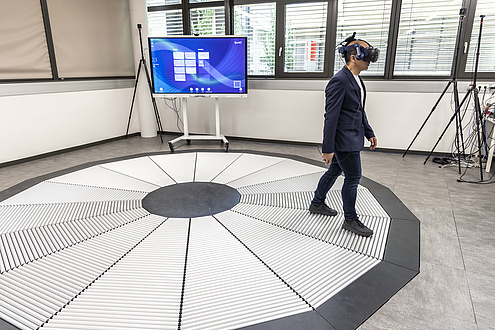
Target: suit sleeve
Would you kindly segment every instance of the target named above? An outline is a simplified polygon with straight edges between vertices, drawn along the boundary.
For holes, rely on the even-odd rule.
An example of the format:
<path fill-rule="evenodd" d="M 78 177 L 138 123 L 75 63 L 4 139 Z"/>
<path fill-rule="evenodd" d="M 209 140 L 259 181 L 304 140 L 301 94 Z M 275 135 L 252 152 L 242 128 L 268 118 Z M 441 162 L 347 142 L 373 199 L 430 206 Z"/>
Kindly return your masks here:
<path fill-rule="evenodd" d="M 365 111 L 363 111 L 363 123 L 365 136 L 368 140 L 373 137 L 375 137 L 375 134 L 367 119 L 367 117 Z"/>
<path fill-rule="evenodd" d="M 343 82 L 335 75 L 328 84 L 325 90 L 326 101 L 325 108 L 322 152 L 325 153 L 331 153 L 335 152 L 335 138 L 339 117 L 345 94 L 345 90 Z"/>

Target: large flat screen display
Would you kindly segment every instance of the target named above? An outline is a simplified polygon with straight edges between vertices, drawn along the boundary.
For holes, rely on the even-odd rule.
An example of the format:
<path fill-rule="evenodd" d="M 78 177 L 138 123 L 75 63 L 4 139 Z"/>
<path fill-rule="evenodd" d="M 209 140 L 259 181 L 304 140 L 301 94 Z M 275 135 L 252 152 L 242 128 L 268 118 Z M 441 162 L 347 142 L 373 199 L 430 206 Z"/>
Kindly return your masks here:
<path fill-rule="evenodd" d="M 210 36 L 206 37 L 188 36 L 175 36 L 171 37 L 148 37 L 152 76 L 152 85 L 155 96 L 213 96 L 217 97 L 228 96 L 247 96 L 247 37 L 231 36 Z"/>

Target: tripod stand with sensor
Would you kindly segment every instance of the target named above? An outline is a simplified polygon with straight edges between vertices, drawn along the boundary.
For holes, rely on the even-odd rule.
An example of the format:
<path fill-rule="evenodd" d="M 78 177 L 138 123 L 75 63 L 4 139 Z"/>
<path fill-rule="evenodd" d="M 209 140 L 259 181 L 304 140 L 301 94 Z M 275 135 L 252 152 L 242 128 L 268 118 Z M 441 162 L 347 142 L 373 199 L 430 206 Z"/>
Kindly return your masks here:
<path fill-rule="evenodd" d="M 460 42 L 464 18 L 466 13 L 466 8 L 460 8 L 458 28 L 456 38 L 455 50 L 452 67 L 452 77 L 446 86 L 427 117 L 404 153 L 402 157 L 406 155 L 433 113 L 451 85 L 453 86 L 454 105 L 456 110 L 453 117 L 456 119 L 456 131 L 455 142 L 458 150 L 457 157 L 459 175 L 461 171 L 460 163 L 461 157 L 465 157 L 465 149 L 463 140 L 462 125 L 462 118 L 459 111 L 459 99 L 457 79 L 458 58 L 460 50 Z M 438 143 L 433 148 L 430 154 L 426 159 L 424 163 L 425 164 Z M 448 127 L 453 119 L 452 118 L 447 127 Z"/>
<path fill-rule="evenodd" d="M 146 74 L 149 92 L 151 99 L 155 115 L 157 127 L 160 137 L 161 143 L 163 143 L 163 139 L 162 134 L 163 130 L 159 113 L 157 105 L 154 97 L 153 96 L 151 80 L 146 61 L 144 54 L 142 40 L 142 25 L 137 23 L 137 26 L 139 33 L 140 48 L 141 54 L 141 58 L 139 62 L 133 94 L 130 111 L 127 127 L 126 134 L 126 138 L 127 138 L 129 130 L 132 114 L 133 107 L 136 95 L 141 69 L 143 67 Z"/>
<path fill-rule="evenodd" d="M 430 153 L 425 161 L 426 162 L 431 155 L 448 128 L 450 124 L 453 120 L 455 115 L 460 112 L 460 110 L 465 101 L 472 95 L 474 103 L 475 120 L 477 131 L 477 142 L 479 162 L 480 176 L 481 183 L 483 180 L 482 155 L 482 150 L 485 149 L 486 151 L 486 136 L 485 127 L 483 121 L 483 114 L 481 109 L 481 105 L 479 99 L 479 91 L 477 87 L 477 77 L 479 61 L 481 40 L 483 23 L 485 15 L 481 15 L 480 25 L 478 39 L 476 55 L 475 66 L 473 78 L 473 82 L 470 88 L 457 108 L 456 108 L 454 116 L 452 116 L 447 126 L 442 133 L 437 142 Z M 462 181 L 460 178 L 458 181 Z"/>

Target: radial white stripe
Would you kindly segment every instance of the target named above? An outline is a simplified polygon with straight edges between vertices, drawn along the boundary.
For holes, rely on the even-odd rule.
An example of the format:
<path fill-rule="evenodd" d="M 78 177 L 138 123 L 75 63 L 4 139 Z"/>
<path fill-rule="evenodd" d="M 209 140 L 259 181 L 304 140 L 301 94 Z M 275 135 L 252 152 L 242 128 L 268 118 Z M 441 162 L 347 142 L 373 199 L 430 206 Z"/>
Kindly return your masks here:
<path fill-rule="evenodd" d="M 3 302 L 0 306 L 0 317 L 14 325 L 23 329 L 34 329 L 40 326 L 99 277 L 154 229 L 163 222 L 164 218 L 152 215 L 89 240 L 52 254 L 37 261 L 4 273 L 0 277 L 0 294 Z"/>
<path fill-rule="evenodd" d="M 226 169 L 242 155 L 241 153 L 198 153 L 197 156 L 195 178 L 195 182 L 210 182 L 222 172 Z"/>
<path fill-rule="evenodd" d="M 233 181 L 228 182 L 228 185 L 236 188 L 274 181 L 286 178 L 314 173 L 321 173 L 321 168 L 310 164 L 303 163 L 289 159 L 285 159 L 285 160 L 238 179 Z"/>
<path fill-rule="evenodd" d="M 45 203 L 89 202 L 107 201 L 128 200 L 142 200 L 148 193 L 141 191 L 124 190 L 74 185 L 44 181 L 5 200 L 0 203 L 0 205 L 38 204 Z"/>
<path fill-rule="evenodd" d="M 109 163 L 100 165 L 101 167 L 109 169 L 138 179 L 158 186 L 167 186 L 176 183 L 149 157 L 141 157 Z"/>
<path fill-rule="evenodd" d="M 256 155 L 244 153 L 241 157 L 237 158 L 230 166 L 223 171 L 215 178 L 214 178 L 213 182 L 218 183 L 227 183 L 251 174 L 273 165 L 280 162 L 284 161 L 284 159 L 276 157 Z"/>
<path fill-rule="evenodd" d="M 196 153 L 186 153 L 184 154 L 177 154 L 165 155 L 151 156 L 150 158 L 177 183 L 191 182 L 194 181 L 194 177 L 196 166 Z"/>
<path fill-rule="evenodd" d="M 191 225 L 191 232 L 186 275 L 182 321 L 183 329 L 232 329 L 269 320 L 311 310 L 309 306 L 292 291 L 287 286 L 221 225 L 213 217 L 193 218 Z"/>
<path fill-rule="evenodd" d="M 222 223 L 251 250 L 267 264 L 299 294 L 315 308 L 319 306 L 380 261 L 359 253 L 344 249 L 310 237 L 285 230 L 279 227 L 238 214 L 231 211 L 227 211 L 214 216 Z M 354 268 L 353 265 L 360 265 Z"/>
<path fill-rule="evenodd" d="M 182 283 L 189 221 L 184 219 L 168 219 L 168 220 L 93 284 L 83 293 L 58 313 L 56 317 L 50 320 L 42 327 L 48 329 L 107 329 L 111 328 L 126 329 L 177 329 L 179 317 L 179 311 L 182 289 Z"/>
<path fill-rule="evenodd" d="M 94 166 L 85 169 L 70 173 L 48 180 L 46 181 L 78 185 L 109 188 L 133 190 L 137 191 L 150 192 L 160 187 L 158 185 L 143 181 L 136 178 L 125 175 L 100 166 Z"/>

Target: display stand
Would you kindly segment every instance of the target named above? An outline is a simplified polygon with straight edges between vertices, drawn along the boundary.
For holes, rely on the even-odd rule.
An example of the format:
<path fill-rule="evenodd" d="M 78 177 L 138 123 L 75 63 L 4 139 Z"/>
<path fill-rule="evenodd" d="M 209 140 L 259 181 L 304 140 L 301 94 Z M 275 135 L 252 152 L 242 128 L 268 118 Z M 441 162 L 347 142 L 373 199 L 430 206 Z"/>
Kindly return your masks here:
<path fill-rule="evenodd" d="M 174 152 L 174 144 L 182 140 L 186 140 L 187 144 L 190 144 L 191 140 L 220 140 L 223 145 L 226 152 L 228 151 L 229 146 L 229 142 L 220 132 L 220 124 L 219 103 L 219 99 L 215 97 L 215 127 L 216 125 L 215 135 L 189 135 L 188 123 L 187 110 L 187 98 L 183 98 L 182 101 L 183 123 L 184 125 L 184 134 L 181 136 L 168 142 L 169 147 L 171 152 Z"/>

